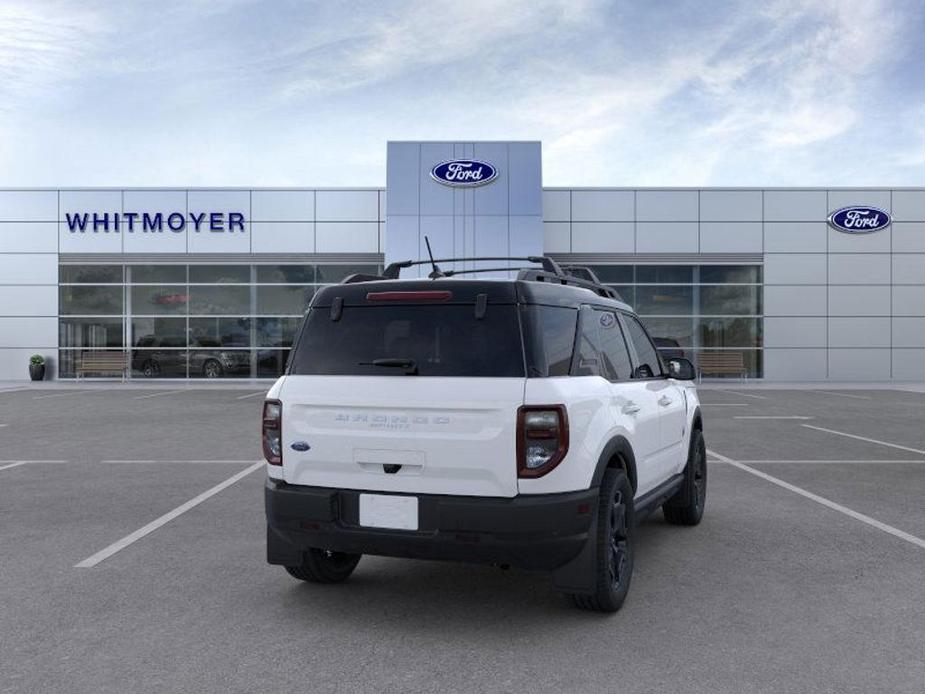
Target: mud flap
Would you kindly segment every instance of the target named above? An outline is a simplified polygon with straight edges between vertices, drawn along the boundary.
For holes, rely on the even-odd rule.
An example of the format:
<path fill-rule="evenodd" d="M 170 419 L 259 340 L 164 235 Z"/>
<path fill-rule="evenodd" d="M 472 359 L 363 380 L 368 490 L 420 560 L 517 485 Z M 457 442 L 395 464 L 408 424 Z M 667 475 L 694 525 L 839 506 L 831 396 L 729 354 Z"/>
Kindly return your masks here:
<path fill-rule="evenodd" d="M 298 546 L 292 543 L 283 535 L 268 525 L 267 528 L 267 561 L 271 564 L 287 566 L 299 566 L 302 562 L 302 551 Z"/>
<path fill-rule="evenodd" d="M 579 594 L 590 595 L 596 593 L 597 559 L 597 540 L 598 514 L 595 506 L 588 532 L 588 538 L 582 550 L 570 561 L 557 569 L 553 573 L 553 586 L 555 590 L 569 594 Z"/>

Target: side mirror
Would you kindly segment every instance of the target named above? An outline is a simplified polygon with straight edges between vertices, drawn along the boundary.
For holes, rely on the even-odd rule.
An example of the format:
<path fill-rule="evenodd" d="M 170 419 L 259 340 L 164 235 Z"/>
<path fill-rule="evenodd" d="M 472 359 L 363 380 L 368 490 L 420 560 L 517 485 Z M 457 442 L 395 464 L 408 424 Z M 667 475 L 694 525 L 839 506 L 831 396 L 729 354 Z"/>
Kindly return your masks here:
<path fill-rule="evenodd" d="M 685 358 L 678 357 L 667 360 L 667 364 L 669 377 L 679 380 L 696 380 L 696 371 L 692 362 Z"/>

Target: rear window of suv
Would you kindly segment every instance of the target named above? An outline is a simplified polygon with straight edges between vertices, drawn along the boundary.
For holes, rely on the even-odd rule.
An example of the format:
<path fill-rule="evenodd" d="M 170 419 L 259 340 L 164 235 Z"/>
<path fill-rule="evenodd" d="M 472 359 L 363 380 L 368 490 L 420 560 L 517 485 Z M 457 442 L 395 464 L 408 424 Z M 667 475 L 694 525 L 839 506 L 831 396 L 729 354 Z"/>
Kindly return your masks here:
<path fill-rule="evenodd" d="M 464 377 L 523 377 L 525 373 L 523 350 L 517 307 L 513 305 L 490 305 L 482 318 L 476 318 L 473 305 L 443 305 L 346 306 L 338 321 L 331 320 L 329 309 L 322 308 L 310 310 L 300 338 L 292 356 L 290 373 L 300 375 L 405 376 L 411 369 L 401 367 L 371 364 L 375 360 L 412 361 L 419 376 Z"/>

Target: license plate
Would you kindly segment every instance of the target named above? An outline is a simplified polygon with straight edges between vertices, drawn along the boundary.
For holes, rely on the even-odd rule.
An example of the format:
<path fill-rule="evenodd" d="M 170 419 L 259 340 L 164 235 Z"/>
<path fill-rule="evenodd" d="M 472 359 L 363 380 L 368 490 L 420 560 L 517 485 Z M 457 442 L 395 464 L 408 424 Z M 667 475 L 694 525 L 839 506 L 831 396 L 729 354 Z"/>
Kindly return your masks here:
<path fill-rule="evenodd" d="M 418 516 L 418 498 L 413 496 L 402 496 L 371 494 L 359 494 L 359 522 L 361 526 L 383 528 L 407 530 L 418 530 L 419 525 Z"/>

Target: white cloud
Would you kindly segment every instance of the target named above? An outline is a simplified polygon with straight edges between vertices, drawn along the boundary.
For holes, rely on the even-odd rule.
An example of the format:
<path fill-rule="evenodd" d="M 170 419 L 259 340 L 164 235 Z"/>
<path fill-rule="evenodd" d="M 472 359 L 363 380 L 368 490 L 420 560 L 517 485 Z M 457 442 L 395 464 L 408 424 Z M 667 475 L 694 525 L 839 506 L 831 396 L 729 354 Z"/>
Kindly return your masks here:
<path fill-rule="evenodd" d="M 723 115 L 711 128 L 714 134 L 730 139 L 738 135 L 747 136 L 768 147 L 801 146 L 832 138 L 844 133 L 859 120 L 859 108 L 864 102 L 861 92 L 864 81 L 895 54 L 899 22 L 886 3 L 869 0 L 807 3 L 784 0 L 765 7 L 762 14 L 769 22 L 744 48 L 716 56 L 716 70 L 708 66 L 703 82 L 717 99 Z"/>
<path fill-rule="evenodd" d="M 646 5 L 538 0 L 353 4 L 322 3 L 267 6 L 257 1 L 136 4 L 41 4 L 9 1 L 0 8 L 0 181 L 7 185 L 224 185 L 375 185 L 384 183 L 385 142 L 390 139 L 538 139 L 544 142 L 544 180 L 547 185 L 847 184 L 876 175 L 923 181 L 925 134 L 915 125 L 924 107 L 921 93 L 907 93 L 885 112 L 877 96 L 890 88 L 890 72 L 897 64 L 908 69 L 924 10 L 901 0 L 769 0 L 761 3 Z M 863 147 L 866 165 L 839 153 L 847 145 Z"/>
<path fill-rule="evenodd" d="M 0 5 L 0 107 L 8 110 L 27 99 L 54 87 L 63 79 L 76 75 L 80 60 L 95 48 L 95 40 L 103 31 L 103 24 L 93 10 L 82 6 L 73 7 L 56 3 L 50 4 L 18 0 L 8 0 Z"/>
<path fill-rule="evenodd" d="M 364 13 L 339 17 L 339 24 L 326 26 L 286 50 L 278 62 L 298 65 L 283 92 L 289 98 L 350 89 L 387 80 L 417 69 L 476 60 L 483 67 L 507 47 L 507 42 L 526 40 L 525 49 L 535 44 L 529 39 L 545 28 L 554 27 L 561 30 L 571 25 L 580 25 L 588 20 L 596 3 L 591 0 L 511 0 L 501 3 L 490 0 L 470 0 L 466 2 L 434 2 L 430 0 L 400 3 L 397 8 L 372 19 Z"/>
<path fill-rule="evenodd" d="M 786 0 L 765 4 L 757 14 L 751 4 L 704 27 L 668 30 L 663 39 L 675 48 L 652 60 L 612 66 L 607 77 L 586 76 L 561 91 L 555 90 L 536 112 L 551 126 L 544 137 L 557 184 L 577 181 L 591 185 L 588 174 L 599 175 L 603 167 L 594 160 L 603 152 L 611 162 L 623 159 L 632 165 L 597 183 L 651 181 L 667 185 L 699 185 L 719 181 L 729 185 L 739 182 L 722 168 L 725 159 L 741 160 L 749 152 L 753 161 L 750 173 L 774 177 L 784 174 L 786 163 L 774 170 L 766 168 L 771 162 L 786 162 L 779 150 L 793 150 L 792 162 L 803 159 L 804 149 L 833 142 L 862 126 L 876 105 L 866 92 L 879 86 L 879 72 L 904 55 L 903 18 L 891 3 L 873 0 L 802 2 Z M 798 178 L 807 172 L 791 169 L 788 174 Z"/>

